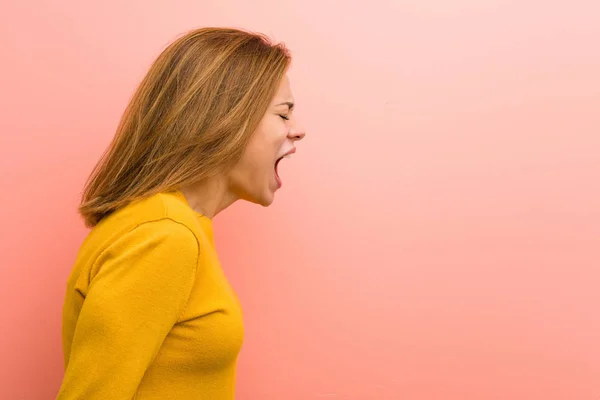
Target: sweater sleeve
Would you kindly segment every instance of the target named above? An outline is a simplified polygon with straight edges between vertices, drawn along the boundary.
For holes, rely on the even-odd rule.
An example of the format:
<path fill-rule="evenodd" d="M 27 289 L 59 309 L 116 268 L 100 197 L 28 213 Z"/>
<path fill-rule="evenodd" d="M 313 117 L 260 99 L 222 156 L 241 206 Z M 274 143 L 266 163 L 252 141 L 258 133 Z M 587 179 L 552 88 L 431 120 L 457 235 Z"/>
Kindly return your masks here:
<path fill-rule="evenodd" d="M 64 378 L 57 399 L 62 400 L 84 399 L 89 400 L 130 400 L 134 397 L 144 373 L 156 355 L 163 341 L 185 309 L 195 279 L 199 250 L 197 241 L 190 229 L 168 218 L 138 226 L 111 244 L 98 258 L 92 270 L 89 287 L 77 322 Z"/>

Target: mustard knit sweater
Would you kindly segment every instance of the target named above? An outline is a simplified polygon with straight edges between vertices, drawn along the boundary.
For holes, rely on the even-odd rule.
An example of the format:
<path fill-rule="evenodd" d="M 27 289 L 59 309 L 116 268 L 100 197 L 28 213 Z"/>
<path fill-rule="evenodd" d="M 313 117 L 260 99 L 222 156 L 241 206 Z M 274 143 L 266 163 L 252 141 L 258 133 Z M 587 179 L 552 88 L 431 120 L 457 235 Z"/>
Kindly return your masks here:
<path fill-rule="evenodd" d="M 234 400 L 236 360 L 243 341 L 243 325 L 240 305 L 222 270 L 215 250 L 211 220 L 198 214 L 190 208 L 180 191 L 160 194 L 127 206 L 102 220 L 90 233 L 83 243 L 68 281 L 63 313 L 63 344 L 65 363 L 65 374 L 57 400 L 204 400 Z"/>

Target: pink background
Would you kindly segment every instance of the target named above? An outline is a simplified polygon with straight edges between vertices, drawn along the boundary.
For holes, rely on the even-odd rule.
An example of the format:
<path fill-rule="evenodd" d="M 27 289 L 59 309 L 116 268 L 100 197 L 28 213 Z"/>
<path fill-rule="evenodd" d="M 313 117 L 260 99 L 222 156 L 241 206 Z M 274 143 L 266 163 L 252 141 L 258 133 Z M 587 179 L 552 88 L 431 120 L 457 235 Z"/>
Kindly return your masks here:
<path fill-rule="evenodd" d="M 125 105 L 149 65 L 165 45 L 187 29 L 208 25 L 226 25 L 258 30 L 288 43 L 295 57 L 291 77 L 300 115 L 308 133 L 295 158 L 281 165 L 284 187 L 270 210 L 241 203 L 216 218 L 218 244 L 226 270 L 244 305 L 247 335 L 239 366 L 238 398 L 242 400 L 351 399 L 479 400 L 490 399 L 598 400 L 600 393 L 600 9 L 597 1 L 424 0 L 318 1 L 119 1 L 87 2 L 73 1 L 3 2 L 0 20 L 0 190 L 2 195 L 0 245 L 0 399 L 53 399 L 62 378 L 60 317 L 66 279 L 85 230 L 75 211 L 82 183 L 112 136 Z"/>

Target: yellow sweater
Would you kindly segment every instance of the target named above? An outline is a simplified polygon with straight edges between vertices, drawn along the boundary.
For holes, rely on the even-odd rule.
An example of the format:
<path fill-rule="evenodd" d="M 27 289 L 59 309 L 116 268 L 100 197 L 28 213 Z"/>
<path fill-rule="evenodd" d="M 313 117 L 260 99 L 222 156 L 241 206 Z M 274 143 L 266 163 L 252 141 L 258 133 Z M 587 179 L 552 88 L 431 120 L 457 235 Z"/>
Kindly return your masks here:
<path fill-rule="evenodd" d="M 243 339 L 243 325 L 240 305 L 222 270 L 215 250 L 211 220 L 198 214 L 190 208 L 180 191 L 156 195 L 125 207 L 101 221 L 90 233 L 82 245 L 68 283 L 63 313 L 63 345 L 65 361 L 65 375 L 57 400 L 225 400 L 234 399 L 236 361 Z"/>

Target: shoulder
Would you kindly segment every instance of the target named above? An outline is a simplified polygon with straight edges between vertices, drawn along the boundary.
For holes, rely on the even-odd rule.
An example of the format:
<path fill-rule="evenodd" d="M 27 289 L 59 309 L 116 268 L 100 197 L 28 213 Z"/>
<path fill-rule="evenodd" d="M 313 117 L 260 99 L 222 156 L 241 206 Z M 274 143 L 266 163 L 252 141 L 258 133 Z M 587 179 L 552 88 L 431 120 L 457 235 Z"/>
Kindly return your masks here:
<path fill-rule="evenodd" d="M 154 200 L 158 206 L 162 207 L 163 216 L 175 222 L 177 222 L 193 230 L 197 227 L 198 215 L 192 208 L 188 206 L 187 202 L 180 192 L 165 192 L 154 196 L 154 199 L 149 199 L 150 201 Z"/>
<path fill-rule="evenodd" d="M 132 203 L 116 211 L 102 220 L 90 232 L 84 243 L 93 248 L 99 249 L 106 248 L 117 241 L 124 242 L 138 241 L 178 243 L 182 245 L 197 247 L 199 237 L 197 215 L 176 193 L 160 193 Z"/>
<path fill-rule="evenodd" d="M 102 244 L 98 243 L 100 251 L 94 263 L 99 267 L 111 261 L 117 266 L 124 263 L 130 266 L 132 259 L 139 265 L 146 263 L 152 265 L 156 268 L 162 269 L 161 265 L 172 271 L 186 270 L 190 266 L 195 269 L 199 254 L 199 242 L 193 232 L 186 226 L 169 218 L 165 217 L 153 220 L 148 220 L 138 224 L 129 226 L 120 226 L 117 232 L 111 237 L 106 239 Z"/>
<path fill-rule="evenodd" d="M 155 195 L 127 206 L 108 216 L 92 229 L 82 246 L 77 261 L 91 268 L 89 275 L 91 279 L 99 274 L 109 275 L 111 271 L 120 271 L 121 265 L 132 265 L 132 261 L 141 268 L 128 269 L 129 273 L 154 271 L 156 277 L 164 278 L 173 274 L 189 277 L 195 273 L 200 252 L 200 242 L 193 226 L 194 211 L 185 212 L 185 203 L 181 206 L 169 196 Z"/>
<path fill-rule="evenodd" d="M 128 231 L 136 227 L 144 225 L 155 225 L 154 222 L 167 221 L 157 225 L 170 226 L 177 231 L 177 225 L 181 225 L 194 233 L 197 220 L 195 212 L 175 193 L 167 192 L 153 195 L 149 197 L 134 202 L 116 211 L 101 221 L 94 229 L 116 231 Z"/>

